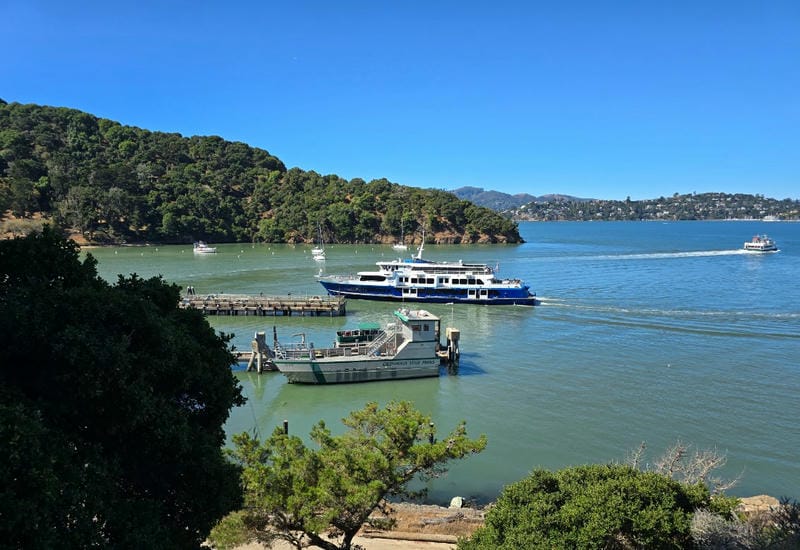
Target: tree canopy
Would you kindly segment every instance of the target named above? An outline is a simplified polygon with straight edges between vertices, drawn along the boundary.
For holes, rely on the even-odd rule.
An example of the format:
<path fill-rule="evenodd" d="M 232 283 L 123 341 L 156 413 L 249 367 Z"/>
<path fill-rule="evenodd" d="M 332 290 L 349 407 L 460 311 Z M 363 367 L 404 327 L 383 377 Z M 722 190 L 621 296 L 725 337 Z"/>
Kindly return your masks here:
<path fill-rule="evenodd" d="M 288 170 L 282 162 L 265 150 L 213 136 L 184 137 L 176 133 L 153 132 L 93 116 L 77 110 L 0 102 L 0 213 L 9 209 L 19 218 L 41 211 L 66 228 L 76 229 L 94 241 L 118 241 L 189 242 L 193 240 L 230 241 L 309 242 L 314 239 L 318 224 L 322 225 L 326 242 L 393 242 L 400 234 L 402 217 L 406 234 L 416 233 L 418 243 L 423 229 L 445 242 L 522 242 L 516 224 L 489 209 L 478 207 L 447 192 L 407 187 L 381 179 L 368 182 L 358 178 L 350 180 L 295 168 Z"/>
<path fill-rule="evenodd" d="M 178 309 L 179 289 L 158 278 L 122 277 L 113 286 L 99 277 L 91 254 L 81 261 L 76 245 L 59 237 L 47 227 L 41 234 L 0 242 L 0 514 L 0 546 L 19 548 L 198 548 L 216 521 L 241 503 L 240 469 L 223 455 L 224 425 L 232 406 L 244 403 L 233 372 L 227 338 L 216 334 L 198 312 Z"/>
<path fill-rule="evenodd" d="M 539 548 L 623 549 L 628 548 L 693 548 L 690 528 L 692 515 L 696 509 L 709 507 L 711 503 L 709 491 L 704 484 L 686 485 L 654 472 L 643 472 L 627 465 L 586 465 L 553 472 L 541 469 L 535 470 L 525 479 L 507 486 L 487 515 L 485 525 L 477 530 L 471 539 L 458 543 L 461 550 Z"/>
<path fill-rule="evenodd" d="M 235 435 L 235 455 L 244 468 L 244 477 L 246 521 L 260 541 L 282 538 L 299 548 L 309 544 L 330 550 L 349 549 L 353 538 L 372 512 L 388 496 L 420 496 L 408 490 L 407 484 L 415 478 L 426 480 L 443 472 L 447 461 L 480 451 L 486 446 L 486 438 L 469 439 L 463 422 L 441 440 L 435 440 L 436 430 L 429 417 L 414 409 L 409 402 L 391 402 L 381 410 L 376 403 L 369 403 L 362 410 L 353 412 L 343 422 L 347 429 L 343 435 L 333 436 L 322 420 L 313 429 L 310 436 L 317 448 L 307 447 L 299 437 L 287 435 L 280 427 L 263 443 L 248 434 Z M 342 539 L 340 545 L 321 536 L 327 531 Z"/>

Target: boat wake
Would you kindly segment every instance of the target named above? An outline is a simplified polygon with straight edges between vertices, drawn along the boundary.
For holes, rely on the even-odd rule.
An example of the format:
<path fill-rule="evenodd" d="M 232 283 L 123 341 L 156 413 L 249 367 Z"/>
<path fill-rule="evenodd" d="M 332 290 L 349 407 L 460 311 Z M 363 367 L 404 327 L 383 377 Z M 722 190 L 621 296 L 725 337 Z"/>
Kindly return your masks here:
<path fill-rule="evenodd" d="M 561 302 L 556 300 L 548 300 L 547 304 L 555 307 L 562 312 L 563 319 L 584 324 L 595 324 L 612 325 L 630 328 L 667 331 L 719 336 L 742 336 L 796 340 L 800 338 L 800 331 L 795 323 L 800 317 L 800 313 L 780 313 L 749 311 L 711 311 L 705 310 L 633 308 Z"/>
<path fill-rule="evenodd" d="M 591 259 L 623 260 L 656 259 L 688 258 L 701 257 L 727 256 L 746 255 L 752 255 L 752 252 L 744 249 L 731 249 L 729 250 L 688 251 L 684 252 L 643 253 L 645 254 L 621 254 L 592 256 Z"/>

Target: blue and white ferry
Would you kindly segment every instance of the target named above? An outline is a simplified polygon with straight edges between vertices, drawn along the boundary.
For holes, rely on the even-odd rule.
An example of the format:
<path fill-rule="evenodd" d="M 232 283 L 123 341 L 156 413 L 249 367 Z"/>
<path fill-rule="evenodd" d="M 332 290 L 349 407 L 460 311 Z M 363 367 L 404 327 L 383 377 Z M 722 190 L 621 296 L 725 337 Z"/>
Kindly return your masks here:
<path fill-rule="evenodd" d="M 466 303 L 496 305 L 534 305 L 536 297 L 525 283 L 518 279 L 501 279 L 496 276 L 496 270 L 486 264 L 455 262 L 440 262 L 422 259 L 424 243 L 413 258 L 376 262 L 378 269 L 374 271 L 363 271 L 353 275 L 331 275 L 319 277 L 320 282 L 330 295 L 338 295 L 358 299 L 437 303 Z"/>

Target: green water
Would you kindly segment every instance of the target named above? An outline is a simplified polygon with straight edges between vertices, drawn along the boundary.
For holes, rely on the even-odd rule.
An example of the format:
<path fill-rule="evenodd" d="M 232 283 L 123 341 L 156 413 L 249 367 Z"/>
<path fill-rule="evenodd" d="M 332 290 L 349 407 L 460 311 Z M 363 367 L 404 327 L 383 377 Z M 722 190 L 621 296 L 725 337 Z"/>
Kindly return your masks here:
<path fill-rule="evenodd" d="M 507 484 L 525 476 L 535 466 L 554 468 L 593 462 L 621 461 L 644 440 L 653 457 L 677 440 L 725 453 L 729 460 L 719 475 L 742 478 L 731 492 L 742 496 L 763 493 L 800 497 L 800 427 L 800 290 L 800 224 L 751 222 L 625 223 L 522 223 L 523 245 L 426 246 L 426 258 L 499 263 L 501 275 L 525 279 L 543 302 L 535 308 L 504 306 L 433 305 L 425 307 L 462 332 L 462 361 L 457 375 L 443 373 L 440 378 L 317 387 L 289 385 L 280 373 L 254 374 L 237 371 L 249 403 L 231 413 L 226 432 L 255 431 L 265 436 L 288 419 L 291 433 L 305 436 L 320 418 L 336 430 L 340 419 L 369 401 L 411 400 L 445 431 L 464 418 L 469 434 L 487 433 L 490 442 L 485 452 L 452 465 L 448 474 L 430 484 L 432 502 L 446 502 L 454 495 L 490 500 Z M 106 248 L 94 250 L 102 276 L 113 280 L 117 273 L 159 274 L 181 286 L 193 285 L 198 293 L 226 293 L 320 295 L 323 289 L 315 280 L 321 265 L 312 260 L 309 246 L 222 244 L 217 255 L 195 256 L 188 246 Z M 247 350 L 254 332 L 276 330 L 283 341 L 301 333 L 318 346 L 332 343 L 334 331 L 366 321 L 384 323 L 390 320 L 392 304 L 349 300 L 347 317 L 208 317 L 216 329 L 235 334 L 235 346 Z M 389 246 L 327 245 L 327 273 L 348 273 L 373 268 L 376 260 L 397 256 Z M 763 255 L 743 253 L 741 247 L 753 234 L 766 232 L 777 240 L 781 252 Z"/>

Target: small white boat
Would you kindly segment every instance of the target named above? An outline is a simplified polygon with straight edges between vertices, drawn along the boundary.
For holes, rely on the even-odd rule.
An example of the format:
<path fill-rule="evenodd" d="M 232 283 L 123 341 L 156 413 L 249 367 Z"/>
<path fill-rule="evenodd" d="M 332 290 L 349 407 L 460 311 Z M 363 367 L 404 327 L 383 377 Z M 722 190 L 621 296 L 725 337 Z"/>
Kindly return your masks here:
<path fill-rule="evenodd" d="M 322 233 L 321 225 L 318 223 L 318 235 L 319 245 L 311 249 L 312 258 L 316 261 L 325 261 L 326 259 L 324 244 Z"/>
<path fill-rule="evenodd" d="M 194 253 L 199 254 L 207 254 L 216 253 L 217 251 L 216 247 L 212 247 L 207 245 L 204 241 L 199 241 L 194 243 L 194 247 L 193 249 Z"/>
<path fill-rule="evenodd" d="M 405 243 L 404 236 L 404 230 L 402 222 L 401 223 L 401 234 L 400 241 L 396 243 L 392 246 L 393 250 L 398 251 L 406 251 L 408 247 Z"/>
<path fill-rule="evenodd" d="M 316 348 L 302 338 L 301 342 L 287 345 L 280 344 L 276 339 L 274 364 L 287 378 L 289 383 L 314 384 L 345 383 L 438 376 L 440 364 L 445 358 L 454 364 L 458 361 L 458 349 L 459 331 L 453 328 L 447 328 L 447 343 L 444 348 L 440 343 L 440 318 L 424 310 L 400 309 L 394 312 L 396 322 L 387 325 L 385 329 L 379 330 L 374 327 L 362 327 L 355 336 L 353 331 L 337 332 L 337 340 L 332 348 Z"/>
<path fill-rule="evenodd" d="M 748 251 L 761 252 L 771 252 L 779 250 L 774 240 L 765 235 L 755 235 L 751 240 L 744 243 L 744 249 Z"/>

